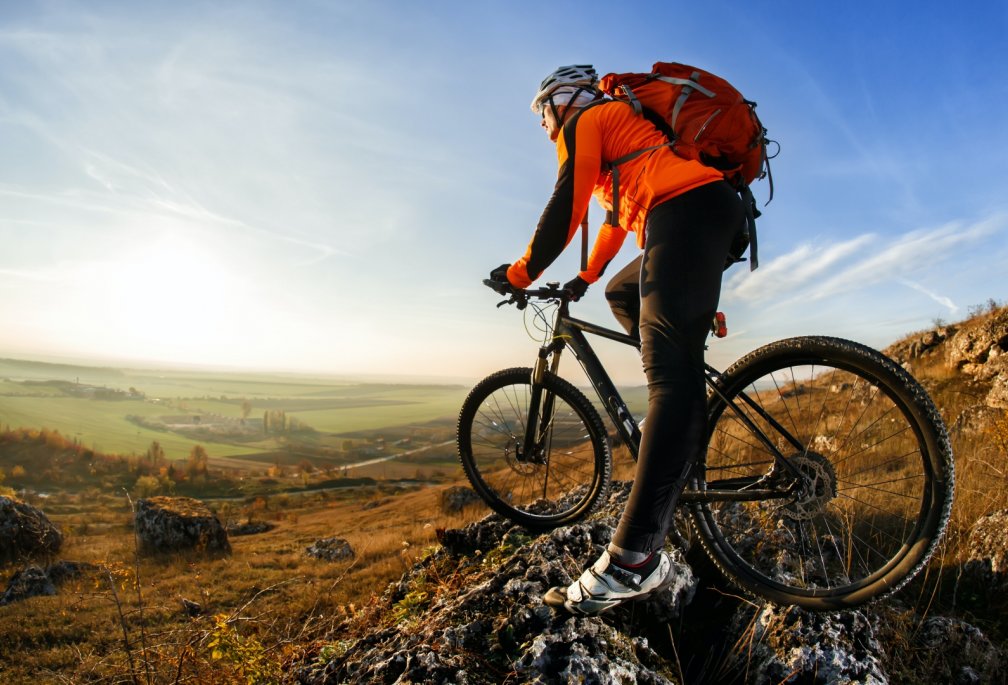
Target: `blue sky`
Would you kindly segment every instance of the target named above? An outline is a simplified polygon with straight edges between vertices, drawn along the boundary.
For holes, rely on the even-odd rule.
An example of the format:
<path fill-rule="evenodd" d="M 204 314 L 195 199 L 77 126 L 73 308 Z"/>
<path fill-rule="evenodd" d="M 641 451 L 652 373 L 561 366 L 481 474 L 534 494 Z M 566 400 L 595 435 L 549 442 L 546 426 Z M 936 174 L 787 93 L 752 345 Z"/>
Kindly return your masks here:
<path fill-rule="evenodd" d="M 781 151 L 772 165 L 776 196 L 759 222 L 761 268 L 754 273 L 741 266 L 727 272 L 722 300 L 732 335 L 712 344 L 711 359 L 720 365 L 769 340 L 802 333 L 834 334 L 882 346 L 905 333 L 966 316 L 971 307 L 1008 297 L 1003 271 L 1008 259 L 1008 77 L 1008 4 L 997 3 L 877 2 L 387 2 L 90 2 L 0 3 L 0 340 L 0 356 L 181 364 L 326 373 L 404 374 L 471 379 L 503 366 L 530 363 L 535 349 L 516 310 L 494 308 L 498 298 L 479 283 L 491 267 L 521 256 L 555 181 L 555 153 L 527 106 L 541 78 L 559 64 L 592 62 L 601 72 L 646 70 L 658 59 L 696 64 L 728 77 L 752 100 Z M 643 382 L 634 354 L 603 346 L 606 359 L 623 382 Z M 577 309 L 583 318 L 611 321 L 598 285 Z M 565 282 L 577 269 L 574 245 L 543 278 Z M 628 240 L 617 266 L 636 255 Z"/>

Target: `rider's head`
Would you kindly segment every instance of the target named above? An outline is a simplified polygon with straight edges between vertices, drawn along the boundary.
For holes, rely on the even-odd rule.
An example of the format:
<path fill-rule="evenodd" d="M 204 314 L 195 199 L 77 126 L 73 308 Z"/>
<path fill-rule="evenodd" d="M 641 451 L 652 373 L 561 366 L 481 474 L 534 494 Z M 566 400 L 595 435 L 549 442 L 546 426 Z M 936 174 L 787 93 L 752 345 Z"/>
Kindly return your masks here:
<path fill-rule="evenodd" d="M 542 124 L 552 140 L 556 140 L 560 130 L 569 112 L 585 105 L 599 98 L 600 94 L 596 87 L 598 80 L 597 71 L 590 65 L 571 65 L 557 68 L 543 80 L 531 104 L 532 111 L 542 117 Z"/>

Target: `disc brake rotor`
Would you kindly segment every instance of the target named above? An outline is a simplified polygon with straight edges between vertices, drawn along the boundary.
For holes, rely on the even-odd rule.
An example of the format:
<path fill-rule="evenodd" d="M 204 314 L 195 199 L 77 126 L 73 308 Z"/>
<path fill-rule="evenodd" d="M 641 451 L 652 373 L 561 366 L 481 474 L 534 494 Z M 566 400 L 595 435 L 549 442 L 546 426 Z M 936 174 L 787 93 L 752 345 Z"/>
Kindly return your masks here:
<path fill-rule="evenodd" d="M 783 515 L 793 520 L 806 521 L 823 512 L 827 505 L 837 496 L 837 481 L 835 469 L 827 458 L 815 452 L 805 452 L 790 457 L 789 462 L 803 475 L 803 481 L 793 500 L 780 510 Z"/>

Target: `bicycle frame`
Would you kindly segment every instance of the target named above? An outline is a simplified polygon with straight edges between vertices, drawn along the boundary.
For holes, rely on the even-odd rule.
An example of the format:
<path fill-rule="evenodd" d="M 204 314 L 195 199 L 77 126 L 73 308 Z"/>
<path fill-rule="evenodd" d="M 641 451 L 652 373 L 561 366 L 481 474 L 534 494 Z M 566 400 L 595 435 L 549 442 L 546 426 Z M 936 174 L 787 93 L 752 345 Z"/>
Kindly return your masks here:
<path fill-rule="evenodd" d="M 561 352 L 568 346 L 580 364 L 635 462 L 638 457 L 641 434 L 639 427 L 585 335 L 590 334 L 635 347 L 639 351 L 642 343 L 637 338 L 570 316 L 567 298 L 560 298 L 555 318 L 552 339 L 541 347 L 534 367 L 531 398 L 524 448 L 526 458 L 535 454 L 551 424 L 553 398 L 548 392 L 543 399 L 542 379 L 547 369 L 557 376 Z M 722 374 L 706 363 L 704 374 L 706 384 L 769 450 L 776 466 L 792 477 L 787 488 L 768 487 L 769 474 L 758 477 L 728 479 L 706 483 L 703 489 L 687 487 L 679 498 L 683 502 L 747 501 L 790 498 L 804 477 L 744 411 L 722 393 L 718 381 Z M 799 452 L 804 450 L 803 445 L 782 426 L 760 408 L 758 404 L 744 393 L 738 393 L 748 408 L 762 417 Z"/>

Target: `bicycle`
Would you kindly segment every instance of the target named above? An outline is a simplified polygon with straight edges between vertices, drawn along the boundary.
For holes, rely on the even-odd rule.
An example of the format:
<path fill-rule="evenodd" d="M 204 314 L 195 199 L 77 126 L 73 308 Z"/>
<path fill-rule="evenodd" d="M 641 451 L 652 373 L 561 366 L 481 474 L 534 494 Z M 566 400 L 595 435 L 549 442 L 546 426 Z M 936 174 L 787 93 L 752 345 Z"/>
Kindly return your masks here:
<path fill-rule="evenodd" d="M 730 581 L 752 595 L 813 610 L 835 610 L 854 606 L 898 591 L 922 569 L 934 551 L 948 521 L 954 492 L 954 463 L 947 430 L 927 392 L 902 367 L 872 348 L 837 337 L 809 336 L 775 341 L 743 356 L 722 373 L 705 363 L 704 374 L 708 391 L 707 447 L 698 457 L 678 503 L 705 552 Z M 641 430 L 584 334 L 591 334 L 640 349 L 637 338 L 570 316 L 570 295 L 553 282 L 540 289 L 518 290 L 487 279 L 484 283 L 509 298 L 498 304 L 529 305 L 548 326 L 534 366 L 500 370 L 476 384 L 463 403 L 458 420 L 457 443 L 461 463 L 473 488 L 494 511 L 536 532 L 583 520 L 604 497 L 613 472 L 610 439 L 598 410 L 580 390 L 557 374 L 562 351 L 571 349 L 621 438 L 636 461 Z"/>

